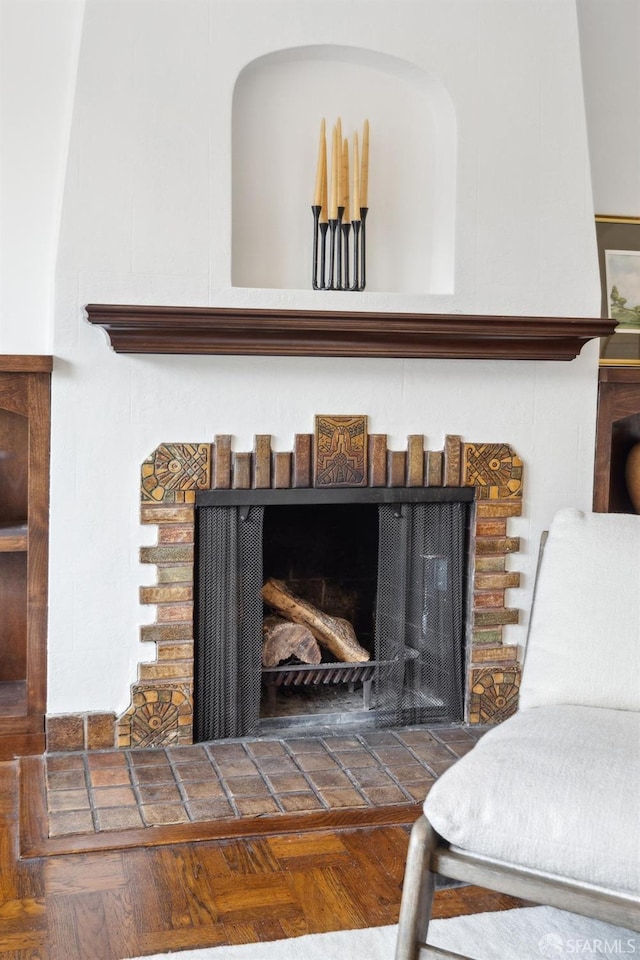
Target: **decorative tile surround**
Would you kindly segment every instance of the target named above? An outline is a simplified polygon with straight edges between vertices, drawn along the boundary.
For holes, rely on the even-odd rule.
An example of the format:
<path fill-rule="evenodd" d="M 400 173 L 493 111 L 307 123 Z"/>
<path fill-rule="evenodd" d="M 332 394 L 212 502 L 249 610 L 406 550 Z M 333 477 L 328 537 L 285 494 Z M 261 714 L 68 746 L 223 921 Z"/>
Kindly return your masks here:
<path fill-rule="evenodd" d="M 131 705 L 118 720 L 111 714 L 70 715 L 47 718 L 47 748 L 49 752 L 114 747 L 111 731 L 115 726 L 115 745 L 122 748 L 192 744 L 193 692 L 193 626 L 195 498 L 197 490 L 293 488 L 362 486 L 381 487 L 461 486 L 475 488 L 475 503 L 472 551 L 473 575 L 466 703 L 469 724 L 498 724 L 516 710 L 520 675 L 516 646 L 503 644 L 503 626 L 518 623 L 519 611 L 505 605 L 505 590 L 519 586 L 521 574 L 506 569 L 506 557 L 519 551 L 519 539 L 507 535 L 508 518 L 522 514 L 522 462 L 507 443 L 467 443 L 458 436 L 446 436 L 443 450 L 426 450 L 423 435 L 409 435 L 405 451 L 388 450 L 385 434 L 367 434 L 366 416 L 317 417 L 315 434 L 297 434 L 291 452 L 272 452 L 270 435 L 256 435 L 252 452 L 234 452 L 231 435 L 217 435 L 213 443 L 163 443 L 141 465 L 141 523 L 158 525 L 157 545 L 141 547 L 141 562 L 157 565 L 156 585 L 140 587 L 140 602 L 156 606 L 156 622 L 141 627 L 141 640 L 156 644 L 156 660 L 138 664 L 138 682 L 131 686 Z"/>

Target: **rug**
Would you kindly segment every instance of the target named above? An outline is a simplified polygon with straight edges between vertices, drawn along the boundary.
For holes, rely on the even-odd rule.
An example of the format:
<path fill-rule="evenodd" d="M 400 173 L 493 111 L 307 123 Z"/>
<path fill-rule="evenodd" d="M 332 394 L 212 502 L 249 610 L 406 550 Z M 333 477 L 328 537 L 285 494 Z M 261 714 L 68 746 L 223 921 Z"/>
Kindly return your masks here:
<path fill-rule="evenodd" d="M 427 941 L 444 949 L 472 957 L 476 960 L 539 960 L 543 958 L 640 956 L 640 934 L 548 907 L 531 907 L 431 921 Z M 310 935 L 265 943 L 215 947 L 148 956 L 143 960 L 169 960 L 174 957 L 184 960 L 317 960 L 393 960 L 397 926 L 375 928 Z"/>

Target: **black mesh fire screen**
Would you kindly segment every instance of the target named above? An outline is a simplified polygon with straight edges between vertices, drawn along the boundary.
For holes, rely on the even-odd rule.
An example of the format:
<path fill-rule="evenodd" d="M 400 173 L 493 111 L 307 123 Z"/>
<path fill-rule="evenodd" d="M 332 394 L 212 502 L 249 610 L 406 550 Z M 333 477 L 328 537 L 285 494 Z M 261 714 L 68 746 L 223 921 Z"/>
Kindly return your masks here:
<path fill-rule="evenodd" d="M 378 554 L 371 557 L 376 597 L 371 614 L 375 668 L 371 719 L 380 727 L 439 721 L 462 721 L 464 714 L 464 679 L 469 515 L 472 508 L 472 491 L 439 487 L 434 490 L 386 490 L 336 491 L 336 502 L 372 502 L 372 524 L 377 524 Z M 320 493 L 301 491 L 209 491 L 197 497 L 197 583 L 194 668 L 194 736 L 197 741 L 253 736 L 259 733 L 263 607 L 260 590 L 263 582 L 263 518 L 269 503 L 308 502 Z M 239 499 L 243 493 L 250 502 L 242 504 Z M 327 493 L 320 502 L 327 504 Z"/>
<path fill-rule="evenodd" d="M 380 542 L 376 626 L 377 673 L 376 690 L 377 721 L 383 726 L 440 721 L 462 721 L 464 712 L 464 671 L 468 504 L 452 502 L 385 505 L 379 508 Z"/>
<path fill-rule="evenodd" d="M 198 510 L 198 588 L 194 660 L 194 740 L 201 741 L 253 735 L 257 734 L 261 681 L 262 587 L 262 540 L 263 510 L 262 506 L 242 507 L 213 506 Z"/>

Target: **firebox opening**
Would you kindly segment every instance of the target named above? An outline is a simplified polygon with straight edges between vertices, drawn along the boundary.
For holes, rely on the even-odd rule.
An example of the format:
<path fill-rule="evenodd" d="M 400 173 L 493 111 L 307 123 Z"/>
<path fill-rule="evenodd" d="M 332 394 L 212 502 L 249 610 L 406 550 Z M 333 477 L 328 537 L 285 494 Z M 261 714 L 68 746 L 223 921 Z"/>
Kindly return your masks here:
<path fill-rule="evenodd" d="M 263 526 L 263 577 L 283 582 L 293 594 L 329 616 L 345 620 L 353 626 L 358 643 L 374 661 L 375 612 L 377 595 L 378 535 L 379 519 L 378 506 L 373 503 L 303 504 L 265 507 Z M 264 671 L 260 707 L 260 719 L 325 714 L 356 714 L 369 709 L 372 668 L 365 666 L 349 670 L 342 663 L 331 669 L 305 671 L 295 653 L 275 671 Z M 322 664 L 336 663 L 336 658 L 326 646 L 319 644 Z M 266 625 L 275 612 L 265 603 L 264 612 Z M 284 671 L 285 664 L 293 666 L 290 674 Z"/>
<path fill-rule="evenodd" d="M 265 581 L 270 577 L 285 581 L 296 594 L 333 616 L 345 618 L 353 624 L 359 643 L 373 654 L 374 613 L 377 583 L 378 532 L 378 510 L 375 504 L 358 504 L 271 506 L 265 508 L 263 535 L 263 574 Z"/>
<path fill-rule="evenodd" d="M 277 584 L 268 605 L 284 593 L 297 604 L 319 600 L 330 607 L 329 618 L 353 621 L 346 633 L 366 651 L 348 649 L 329 661 L 272 667 L 271 686 L 327 686 L 358 694 L 357 710 L 349 711 L 346 697 L 338 709 L 309 708 L 316 691 L 304 691 L 302 709 L 310 724 L 322 720 L 330 724 L 362 721 L 382 727 L 463 720 L 464 703 L 465 625 L 467 600 L 468 546 L 473 490 L 465 488 L 435 488 L 396 488 L 202 491 L 197 497 L 195 650 L 194 655 L 194 737 L 196 741 L 256 735 L 280 718 L 260 719 L 266 671 L 262 665 L 265 618 L 263 595 L 265 581 Z"/>

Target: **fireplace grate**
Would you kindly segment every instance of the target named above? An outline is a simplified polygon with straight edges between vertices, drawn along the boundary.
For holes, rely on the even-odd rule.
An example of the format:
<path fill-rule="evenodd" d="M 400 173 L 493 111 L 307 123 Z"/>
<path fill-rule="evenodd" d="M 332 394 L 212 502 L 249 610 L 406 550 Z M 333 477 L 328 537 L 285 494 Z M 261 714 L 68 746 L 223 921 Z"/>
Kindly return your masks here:
<path fill-rule="evenodd" d="M 363 687 L 363 704 L 365 711 L 371 708 L 371 692 L 374 679 L 379 676 L 379 671 L 387 671 L 395 664 L 388 662 L 370 661 L 360 663 L 330 662 L 310 666 L 300 663 L 291 663 L 262 669 L 262 679 L 267 690 L 270 706 L 274 707 L 276 688 L 282 687 L 314 686 L 347 683 L 361 683 Z M 405 650 L 405 657 L 412 659 L 418 656 L 417 651 Z"/>

